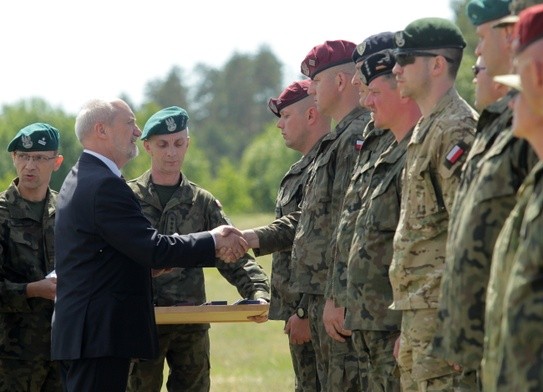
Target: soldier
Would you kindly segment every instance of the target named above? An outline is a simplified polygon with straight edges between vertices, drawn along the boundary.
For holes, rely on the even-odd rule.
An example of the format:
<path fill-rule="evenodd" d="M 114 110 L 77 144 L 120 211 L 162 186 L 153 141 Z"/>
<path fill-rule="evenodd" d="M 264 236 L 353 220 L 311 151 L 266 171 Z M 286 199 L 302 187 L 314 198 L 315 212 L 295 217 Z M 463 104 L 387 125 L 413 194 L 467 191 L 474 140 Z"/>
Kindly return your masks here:
<path fill-rule="evenodd" d="M 57 129 L 46 123 L 34 123 L 20 130 L 8 146 L 17 174 L 10 186 L 0 194 L 0 287 L 1 291 L 0 320 L 0 391 L 61 391 L 59 367 L 57 363 L 50 360 L 51 332 L 51 320 L 56 292 L 56 278 L 53 273 L 54 267 L 54 228 L 56 192 L 49 188 L 52 173 L 58 170 L 63 160 L 63 156 L 58 154 L 60 134 Z"/>
<path fill-rule="evenodd" d="M 542 192 L 543 153 L 541 136 L 543 129 L 543 111 L 540 106 L 543 90 L 541 81 L 543 74 L 541 70 L 543 42 L 543 5 L 537 5 L 521 11 L 517 29 L 518 35 L 516 59 L 516 68 L 520 76 L 501 76 L 494 79 L 521 91 L 513 101 L 514 113 L 512 129 L 515 136 L 528 140 L 540 160 L 521 187 L 517 197 L 517 203 L 508 218 L 497 240 L 493 255 L 492 266 L 487 295 L 487 321 L 492 314 L 494 325 L 485 328 L 485 351 L 482 366 L 484 391 L 543 390 L 543 379 L 541 375 L 543 344 L 541 337 L 541 310 L 542 296 L 541 283 L 542 259 L 541 232 L 542 228 L 541 209 L 543 205 Z M 486 344 L 487 339 L 491 339 L 492 346 Z M 497 307 L 490 308 L 491 303 Z"/>
<path fill-rule="evenodd" d="M 189 145 L 188 114 L 183 108 L 170 107 L 153 114 L 145 124 L 141 138 L 145 149 L 151 158 L 151 169 L 128 183 L 139 200 L 144 214 L 159 232 L 165 234 L 182 234 L 207 230 L 229 223 L 218 200 L 205 190 L 192 182 L 180 171 Z M 158 325 L 160 354 L 157 359 L 135 363 L 130 374 L 128 391 L 161 391 L 164 362 L 166 357 L 170 370 L 166 386 L 169 391 L 210 391 L 210 368 L 209 324 L 192 324 L 188 325 Z M 203 270 L 199 268 L 177 268 L 171 272 L 154 278 L 153 285 L 155 306 L 171 306 L 181 304 L 200 305 L 206 301 Z M 226 279 L 235 286 L 242 297 L 269 302 L 269 290 L 268 279 L 265 273 L 248 254 L 235 263 L 229 265 L 217 260 L 217 268 Z"/>
<path fill-rule="evenodd" d="M 438 327 L 434 344 L 434 353 L 462 366 L 464 384 L 471 385 L 471 390 L 480 390 L 480 365 L 483 357 L 486 293 L 490 273 L 492 253 L 497 236 L 514 205 L 518 189 L 538 159 L 526 141 L 514 137 L 510 130 L 512 111 L 508 107 L 514 93 L 510 93 L 483 110 L 477 125 L 476 137 L 464 167 L 450 219 L 445 270 L 442 277 Z M 509 72 L 513 56 L 511 47 L 512 27 L 503 23 L 498 29 L 494 26 L 505 16 L 509 14 L 509 1 L 473 0 L 467 4 L 467 14 L 474 25 L 480 40 L 474 52 L 481 57 L 489 76 Z M 490 306 L 489 312 L 494 313 L 495 306 Z M 493 314 L 489 322 L 494 323 Z"/>
<path fill-rule="evenodd" d="M 420 110 L 414 100 L 400 97 L 392 70 L 395 64 L 394 55 L 390 48 L 367 57 L 360 69 L 361 78 L 368 87 L 368 93 L 364 103 L 372 112 L 373 124 L 376 128 L 385 129 L 386 134 L 380 137 L 388 142 L 373 152 L 372 164 L 366 164 L 359 173 L 355 172 L 351 183 L 358 181 L 361 197 L 354 225 L 354 234 L 348 252 L 346 327 L 352 331 L 354 345 L 361 358 L 367 357 L 369 365 L 369 391 L 400 391 L 400 380 L 394 373 L 396 363 L 393 355 L 394 343 L 399 335 L 401 316 L 401 312 L 388 309 L 392 299 L 392 290 L 388 276 L 388 269 L 392 259 L 392 242 L 398 221 L 400 208 L 401 184 L 400 178 L 404 163 L 405 153 L 411 132 L 420 117 Z"/>
<path fill-rule="evenodd" d="M 458 94 L 453 86 L 466 44 L 458 27 L 446 19 L 436 18 L 422 18 L 412 22 L 395 36 L 396 52 L 396 64 L 393 69 L 401 95 L 415 100 L 421 111 L 422 116 L 415 128 L 407 148 L 405 170 L 403 178 L 400 218 L 393 242 L 394 254 L 389 274 L 393 290 L 392 309 L 402 310 L 402 320 L 399 353 L 397 358 L 401 373 L 402 391 L 452 390 L 455 371 L 450 364 L 427 351 L 436 329 L 439 290 L 442 272 L 445 266 L 445 248 L 449 218 L 462 167 L 473 139 L 477 114 Z"/>
<path fill-rule="evenodd" d="M 363 144 L 356 161 L 351 179 L 343 200 L 336 236 L 336 246 L 333 263 L 332 279 L 328 280 L 327 295 L 333 298 L 337 304 L 346 309 L 348 302 L 347 280 L 346 278 L 347 266 L 351 244 L 355 230 L 355 222 L 361 206 L 361 198 L 365 191 L 366 185 L 364 181 L 371 173 L 375 162 L 381 153 L 392 144 L 394 139 L 392 133 L 374 127 L 374 123 L 371 119 L 371 113 L 368 109 L 367 116 L 367 124 L 363 132 Z M 393 48 L 393 32 L 383 32 L 369 37 L 360 43 L 353 52 L 352 58 L 356 69 L 351 82 L 359 91 L 359 105 L 367 109 L 364 105 L 368 92 L 368 87 L 365 82 L 363 71 L 365 64 L 365 60 L 372 55 L 386 49 Z M 357 354 L 360 387 L 363 391 L 368 389 L 368 370 L 369 362 L 368 353 L 353 346 Z"/>
<path fill-rule="evenodd" d="M 351 58 L 356 44 L 343 40 L 336 40 L 317 45 L 307 54 L 301 65 L 301 71 L 312 80 L 308 93 L 313 95 L 319 111 L 331 117 L 337 125 L 323 140 L 306 184 L 299 223 L 296 229 L 292 252 L 295 282 L 299 290 L 307 295 L 312 339 L 316 350 L 321 382 L 324 391 L 356 391 L 360 389 L 358 382 L 358 362 L 349 331 L 344 328 L 344 307 L 335 301 L 331 290 L 334 268 L 332 264 L 335 246 L 335 230 L 339 222 L 342 204 L 363 139 L 363 132 L 368 120 L 368 110 L 360 107 L 358 89 L 350 83 L 356 70 Z"/>
<path fill-rule="evenodd" d="M 272 225 L 242 231 L 245 237 L 257 256 L 264 254 L 271 247 L 286 240 L 285 248 L 272 254 L 271 297 L 269 313 L 269 319 L 286 321 L 284 331 L 289 337 L 289 344 L 295 377 L 295 391 L 302 392 L 321 391 L 317 373 L 315 351 L 311 342 L 307 309 L 307 297 L 292 289 L 294 283 L 291 271 L 291 247 L 294 230 L 279 230 Z M 293 165 L 282 179 L 276 201 L 276 218 L 298 214 L 310 165 L 315 158 L 320 140 L 330 131 L 330 118 L 319 113 L 316 108 L 314 100 L 307 93 L 310 83 L 309 79 L 291 83 L 277 98 L 271 98 L 268 105 L 271 111 L 279 118 L 277 125 L 281 130 L 287 146 L 303 154 L 302 158 Z"/>

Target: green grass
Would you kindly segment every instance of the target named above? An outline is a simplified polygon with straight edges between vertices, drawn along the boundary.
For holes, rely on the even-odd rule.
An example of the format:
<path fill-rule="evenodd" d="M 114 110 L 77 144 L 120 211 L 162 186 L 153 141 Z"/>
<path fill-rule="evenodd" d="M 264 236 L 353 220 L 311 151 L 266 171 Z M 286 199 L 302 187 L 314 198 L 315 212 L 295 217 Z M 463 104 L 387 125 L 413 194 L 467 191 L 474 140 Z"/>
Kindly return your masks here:
<path fill-rule="evenodd" d="M 283 321 L 269 321 L 261 324 L 249 323 L 216 323 L 211 325 L 210 335 L 211 345 L 211 392 L 251 392 L 259 390 L 273 391 L 294 391 L 294 378 L 288 345 L 288 338 L 283 332 Z M 209 269 L 205 271 L 207 296 L 208 300 L 226 300 L 231 303 L 239 299 L 239 295 L 234 287 L 229 284 L 216 270 Z M 254 214 L 231 216 L 233 222 L 238 228 L 243 229 L 268 224 L 273 218 L 272 214 Z M 257 257 L 257 262 L 261 265 L 269 276 L 271 272 L 271 256 Z M 166 380 L 168 370 L 166 365 L 164 375 Z M 161 391 L 166 391 L 165 385 Z"/>

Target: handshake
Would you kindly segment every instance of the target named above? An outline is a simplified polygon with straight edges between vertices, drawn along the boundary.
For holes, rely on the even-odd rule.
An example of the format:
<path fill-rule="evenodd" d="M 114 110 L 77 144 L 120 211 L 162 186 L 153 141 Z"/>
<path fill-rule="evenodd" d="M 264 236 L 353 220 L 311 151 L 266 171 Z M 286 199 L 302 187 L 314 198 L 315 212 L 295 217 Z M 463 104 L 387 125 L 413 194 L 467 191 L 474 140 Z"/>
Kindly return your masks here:
<path fill-rule="evenodd" d="M 216 256 L 225 262 L 231 263 L 242 257 L 250 247 L 257 247 L 253 237 L 254 232 L 250 230 L 241 231 L 232 226 L 222 225 L 210 231 L 215 240 Z"/>

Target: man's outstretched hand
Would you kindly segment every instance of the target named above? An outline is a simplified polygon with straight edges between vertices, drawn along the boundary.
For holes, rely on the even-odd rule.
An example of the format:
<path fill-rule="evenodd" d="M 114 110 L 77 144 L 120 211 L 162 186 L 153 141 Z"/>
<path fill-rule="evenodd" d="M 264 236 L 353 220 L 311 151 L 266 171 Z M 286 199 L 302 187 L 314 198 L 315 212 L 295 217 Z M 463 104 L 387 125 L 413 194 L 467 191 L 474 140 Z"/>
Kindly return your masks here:
<path fill-rule="evenodd" d="M 211 230 L 211 233 L 214 237 L 215 240 L 216 256 L 226 262 L 234 262 L 243 256 L 249 248 L 247 241 L 243 237 L 242 232 L 233 226 L 223 225 Z"/>

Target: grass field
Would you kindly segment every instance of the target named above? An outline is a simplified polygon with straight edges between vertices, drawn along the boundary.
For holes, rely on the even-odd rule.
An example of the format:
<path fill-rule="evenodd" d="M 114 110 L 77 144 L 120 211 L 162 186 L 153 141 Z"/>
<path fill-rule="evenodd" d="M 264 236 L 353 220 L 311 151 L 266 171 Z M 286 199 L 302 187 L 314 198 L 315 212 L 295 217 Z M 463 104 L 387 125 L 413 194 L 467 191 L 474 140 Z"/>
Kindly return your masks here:
<path fill-rule="evenodd" d="M 283 323 L 279 321 L 269 321 L 263 324 L 247 323 L 216 323 L 211 325 L 210 335 L 211 345 L 211 392 L 251 392 L 256 391 L 285 392 L 294 390 L 294 379 L 287 338 L 283 333 Z M 208 269 L 206 273 L 206 288 L 208 300 L 226 300 L 231 303 L 239 299 L 239 295 L 234 287 L 229 284 L 216 270 Z M 247 216 L 231 216 L 233 222 L 238 228 L 243 229 L 268 224 L 274 216 L 265 214 Z M 256 259 L 269 276 L 271 271 L 271 257 L 265 256 Z M 165 366 L 165 380 L 168 371 Z M 166 391 L 165 385 L 161 391 Z"/>

